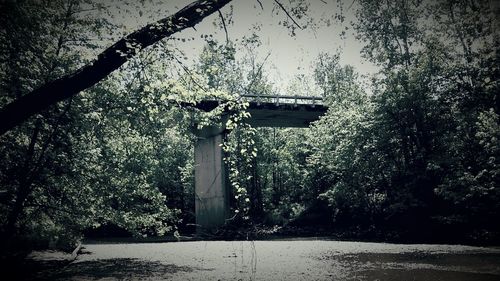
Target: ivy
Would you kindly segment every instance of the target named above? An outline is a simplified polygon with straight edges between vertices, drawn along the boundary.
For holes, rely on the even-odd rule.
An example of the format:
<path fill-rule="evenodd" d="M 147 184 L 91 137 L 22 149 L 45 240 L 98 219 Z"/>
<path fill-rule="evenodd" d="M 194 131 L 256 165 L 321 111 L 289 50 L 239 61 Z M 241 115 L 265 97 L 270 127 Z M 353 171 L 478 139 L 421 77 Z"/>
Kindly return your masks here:
<path fill-rule="evenodd" d="M 232 130 L 234 134 L 234 138 L 227 138 L 221 146 L 226 155 L 224 159 L 229 171 L 229 179 L 233 189 L 234 197 L 236 203 L 233 210 L 236 216 L 240 216 L 245 220 L 249 219 L 248 214 L 250 210 L 250 201 L 247 184 L 251 177 L 250 175 L 246 175 L 251 168 L 253 162 L 257 155 L 257 150 L 254 139 L 257 130 L 244 121 L 251 116 L 247 111 L 248 103 L 240 100 L 228 101 L 228 107 L 232 110 L 226 123 L 226 128 Z"/>

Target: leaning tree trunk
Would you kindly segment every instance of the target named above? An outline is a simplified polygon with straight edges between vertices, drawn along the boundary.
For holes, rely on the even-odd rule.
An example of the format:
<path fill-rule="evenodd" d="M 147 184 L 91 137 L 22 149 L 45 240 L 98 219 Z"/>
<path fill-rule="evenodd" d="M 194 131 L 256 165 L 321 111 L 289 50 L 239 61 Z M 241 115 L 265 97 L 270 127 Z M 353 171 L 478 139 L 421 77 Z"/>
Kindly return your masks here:
<path fill-rule="evenodd" d="M 217 11 L 232 0 L 200 0 L 190 4 L 173 15 L 147 25 L 123 38 L 101 53 L 95 61 L 86 65 L 73 73 L 46 84 L 0 109 L 0 136 L 35 114 L 58 102 L 68 98 L 96 84 L 122 65 L 141 50 L 169 36 L 186 28 L 193 27 L 211 14 Z"/>

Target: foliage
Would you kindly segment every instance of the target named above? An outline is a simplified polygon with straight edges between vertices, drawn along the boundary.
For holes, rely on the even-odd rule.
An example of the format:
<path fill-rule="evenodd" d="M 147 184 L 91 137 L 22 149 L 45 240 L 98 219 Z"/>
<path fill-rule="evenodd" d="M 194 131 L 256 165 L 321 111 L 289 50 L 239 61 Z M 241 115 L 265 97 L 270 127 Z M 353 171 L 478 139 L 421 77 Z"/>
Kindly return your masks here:
<path fill-rule="evenodd" d="M 177 170 L 188 164 L 189 154 L 176 155 L 191 143 L 174 128 L 166 129 L 164 125 L 176 118 L 175 112 L 157 119 L 166 110 L 166 106 L 159 106 L 160 98 L 140 99 L 135 77 L 141 78 L 139 74 L 144 58 L 130 64 L 128 70 L 116 74 L 113 78 L 122 80 L 110 80 L 80 95 L 47 110 L 1 138 L 1 217 L 2 249 L 15 247 L 15 240 L 28 239 L 32 243 L 67 247 L 71 247 L 85 229 L 97 227 L 101 224 L 113 223 L 136 234 L 162 234 L 172 229 L 172 222 L 176 222 L 178 211 L 174 208 L 189 208 L 189 204 L 171 203 L 168 208 L 166 196 L 173 197 L 172 187 L 182 188 Z M 46 82 L 69 73 L 86 61 L 85 55 L 98 47 L 94 42 L 107 42 L 101 35 L 116 27 L 104 19 L 93 16 L 88 17 L 88 11 L 103 11 L 104 7 L 91 1 L 26 1 L 18 4 L 12 4 L 9 11 L 2 8 L 2 24 L 9 32 L 1 32 L 2 58 L 1 83 L 3 105 L 27 93 Z M 137 109 L 144 114 L 131 118 L 130 113 Z M 129 99 L 123 99 L 131 91 L 138 94 Z M 166 144 L 176 146 L 176 150 L 165 150 Z M 175 185 L 164 180 L 163 175 L 173 180 Z M 166 160 L 177 166 L 163 166 Z"/>
<path fill-rule="evenodd" d="M 371 95 L 363 94 L 355 76 L 347 69 L 331 67 L 338 58 L 322 59 L 316 71 L 316 79 L 325 92 L 334 96 L 328 115 L 315 125 L 319 135 L 312 141 L 318 150 L 308 160 L 317 175 L 311 179 L 317 185 L 327 184 L 327 190 L 320 197 L 325 198 L 333 208 L 337 225 L 360 226 L 366 230 L 390 230 L 401 236 L 411 239 L 456 239 L 467 236 L 472 239 L 477 231 L 488 234 L 479 238 L 498 239 L 498 229 L 490 223 L 499 217 L 497 201 L 498 193 L 497 153 L 492 142 L 498 133 L 498 109 L 494 91 L 498 85 L 495 74 L 492 20 L 488 2 L 442 1 L 427 3 L 404 1 L 361 1 L 356 28 L 359 38 L 367 43 L 363 51 L 365 57 L 380 66 L 380 73 L 372 79 Z M 432 229 L 442 229 L 436 234 Z"/>
<path fill-rule="evenodd" d="M 499 239 L 500 228 L 491 222 L 499 221 L 500 130 L 498 34 L 490 1 L 359 1 L 354 28 L 358 38 L 365 43 L 362 56 L 379 67 L 379 72 L 366 80 L 352 66 L 340 64 L 342 53 L 320 54 L 309 75 L 298 75 L 288 86 L 285 94 L 320 95 L 329 108 L 326 115 L 306 129 L 276 128 L 253 128 L 247 124 L 249 104 L 239 94 L 247 93 L 265 96 L 276 94 L 266 68 L 267 59 L 258 55 L 262 47 L 258 30 L 239 41 L 220 43 L 208 35 L 203 37 L 206 43 L 193 67 L 177 58 L 184 56 L 172 40 L 164 40 L 140 53 L 107 79 L 80 94 L 42 112 L 0 138 L 0 229 L 6 245 L 17 238 L 45 245 L 71 247 L 86 230 L 113 224 L 137 236 L 160 235 L 185 229 L 194 222 L 193 146 L 196 140 L 191 131 L 208 126 L 225 126 L 223 147 L 231 186 L 232 223 L 292 224 L 301 219 L 316 227 L 320 221 L 332 230 L 379 238 L 405 238 L 412 241 L 439 239 L 446 241 L 474 239 Z M 68 74 L 87 62 L 87 57 L 108 42 L 103 35 L 123 31 L 100 16 L 107 8 L 89 0 L 73 1 L 23 1 L 9 6 L 9 14 L 2 8 L 0 40 L 2 65 L 0 69 L 1 107 L 42 85 Z M 289 15 L 308 26 L 314 23 L 306 17 L 311 5 L 303 1 L 289 1 L 290 10 L 274 0 L 274 13 L 284 13 L 281 23 L 294 35 L 299 27 Z M 219 105 L 209 112 L 196 109 L 196 104 L 206 99 L 219 101 Z"/>

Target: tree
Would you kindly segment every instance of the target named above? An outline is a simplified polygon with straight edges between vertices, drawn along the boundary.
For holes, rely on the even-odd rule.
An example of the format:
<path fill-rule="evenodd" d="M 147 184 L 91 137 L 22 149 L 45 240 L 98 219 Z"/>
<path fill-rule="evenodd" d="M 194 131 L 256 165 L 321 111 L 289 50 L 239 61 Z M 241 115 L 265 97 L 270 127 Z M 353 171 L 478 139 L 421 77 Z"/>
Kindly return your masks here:
<path fill-rule="evenodd" d="M 339 64 L 340 54 L 333 55 L 321 54 L 318 58 L 315 70 L 315 79 L 323 94 L 329 109 L 325 116 L 314 124 L 308 137 L 308 142 L 310 146 L 310 155 L 306 158 L 307 168 L 306 186 L 313 186 L 313 197 L 327 201 L 330 207 L 332 217 L 326 218 L 330 224 L 337 226 L 338 228 L 360 226 L 365 230 L 375 224 L 379 217 L 386 194 L 384 189 L 380 184 L 384 179 L 386 173 L 381 172 L 386 168 L 380 160 L 382 152 L 376 152 L 377 139 L 375 135 L 376 129 L 374 125 L 374 103 L 361 85 L 360 79 L 351 65 L 343 66 Z"/>
<path fill-rule="evenodd" d="M 372 220 L 380 229 L 416 239 L 436 237 L 432 229 L 447 229 L 443 236 L 456 237 L 457 233 L 465 234 L 466 225 L 479 232 L 499 231 L 485 221 L 497 219 L 496 205 L 488 199 L 497 197 L 497 190 L 490 185 L 499 181 L 495 176 L 497 165 L 491 153 L 496 150 L 486 148 L 485 135 L 494 138 L 497 100 L 492 92 L 498 87 L 495 62 L 495 43 L 490 3 L 486 0 L 473 3 L 465 1 L 412 2 L 403 0 L 398 2 L 376 1 L 361 1 L 355 26 L 359 36 L 366 44 L 362 54 L 382 69 L 372 80 L 371 110 L 363 110 L 366 116 L 345 118 L 354 108 L 350 104 L 344 113 L 338 111 L 335 122 L 346 121 L 331 134 L 331 150 L 336 151 L 331 159 L 327 156 L 316 161 L 327 161 L 326 177 L 332 186 L 323 196 L 349 219 L 360 214 L 370 214 L 370 202 L 375 202 L 376 217 Z M 333 85 L 327 90 L 334 93 L 339 87 L 333 78 L 320 71 L 319 82 Z M 376 201 L 367 200 L 370 189 Z M 450 231 L 450 227 L 464 227 L 458 232 Z M 341 128 L 350 128 L 344 134 Z"/>
<path fill-rule="evenodd" d="M 42 112 L 0 138 L 0 180 L 1 186 L 0 209 L 0 227 L 2 254 L 5 249 L 17 251 L 24 247 L 47 246 L 48 242 L 59 247 L 71 247 L 85 229 L 96 227 L 101 224 L 113 223 L 135 234 L 152 233 L 162 234 L 171 229 L 178 217 L 177 203 L 165 205 L 167 196 L 173 197 L 168 183 L 162 183 L 160 174 L 167 172 L 161 169 L 158 159 L 175 163 L 182 167 L 187 156 L 181 155 L 170 155 L 161 149 L 166 143 L 189 146 L 189 142 L 178 136 L 173 128 L 163 135 L 158 129 L 165 129 L 159 122 L 182 123 L 169 120 L 176 114 L 158 116 L 166 111 L 166 106 L 160 96 L 152 95 L 147 99 L 139 99 L 146 82 L 140 79 L 143 58 L 132 59 L 128 69 L 114 73 L 120 80 L 108 80 L 104 83 Z M 101 32 L 105 33 L 110 24 L 102 19 L 82 19 L 77 15 L 86 9 L 100 8 L 87 1 L 27 1 L 19 4 L 2 18 L 9 32 L 3 33 L 0 41 L 3 46 L 2 59 L 5 63 L 0 73 L 0 80 L 3 91 L 2 103 L 7 103 L 29 92 L 36 87 L 73 70 L 85 60 L 79 54 L 93 48 L 90 38 L 99 39 Z M 141 109 L 141 114 L 133 118 L 127 113 L 132 106 Z M 123 88 L 122 81 L 126 81 L 133 87 Z M 13 57 L 20 63 L 6 63 Z M 26 37 L 15 36 L 24 30 Z M 149 120 L 148 127 L 144 126 L 145 120 Z M 190 151 L 179 147 L 178 151 Z M 103 108 L 107 108 L 110 112 L 103 112 Z M 141 81 L 138 87 L 134 81 Z M 118 135 L 128 135 L 122 139 Z"/>
<path fill-rule="evenodd" d="M 498 163 L 498 153 L 488 140 L 495 140 L 500 125 L 498 121 L 499 107 L 498 92 L 499 88 L 498 49 L 498 31 L 495 27 L 496 17 L 492 1 L 477 1 L 473 3 L 465 1 L 441 1 L 434 4 L 428 15 L 434 22 L 434 36 L 442 38 L 441 43 L 436 50 L 440 56 L 446 56 L 452 63 L 442 64 L 440 80 L 447 86 L 440 88 L 439 102 L 447 108 L 443 111 L 448 125 L 444 127 L 445 134 L 442 140 L 444 161 L 438 161 L 441 171 L 446 171 L 435 193 L 444 201 L 444 207 L 439 218 L 440 222 L 449 227 L 469 228 L 468 235 L 480 239 L 498 238 L 499 229 L 490 223 L 500 217 L 497 204 L 493 200 L 498 199 L 499 189 L 491 187 L 500 185 L 497 175 Z"/>
<path fill-rule="evenodd" d="M 83 51 L 89 48 L 89 36 L 100 36 L 101 24 L 89 19 L 77 20 L 74 15 L 80 11 L 79 3 L 72 1 L 51 1 L 50 3 L 34 2 L 25 2 L 12 8 L 9 13 L 2 14 L 3 25 L 7 32 L 3 33 L 0 41 L 3 47 L 1 55 L 3 67 L 0 73 L 0 81 L 2 89 L 2 105 L 24 95 L 32 89 L 75 68 L 83 60 L 77 54 L 68 50 L 69 44 Z M 9 238 L 16 233 L 19 218 L 22 217 L 27 203 L 42 186 L 47 185 L 46 194 L 60 194 L 58 190 L 62 185 L 54 184 L 54 178 L 71 170 L 71 166 L 65 161 L 73 159 L 71 152 L 74 133 L 79 130 L 79 126 L 71 127 L 72 122 L 79 117 L 80 111 L 75 111 L 73 100 L 69 100 L 46 111 L 16 129 L 1 139 L 2 162 L 0 176 L 2 190 L 1 207 L 3 212 L 1 218 L 2 227 L 1 232 Z M 81 26 L 86 26 L 85 32 L 77 31 Z M 23 139 L 30 140 L 23 143 Z"/>
<path fill-rule="evenodd" d="M 6 105 L 0 111 L 0 117 L 3 121 L 0 125 L 0 136 L 31 116 L 60 101 L 67 99 L 99 82 L 113 71 L 117 69 L 140 51 L 158 41 L 184 29 L 194 26 L 206 17 L 223 7 L 232 0 L 209 0 L 207 1 L 196 1 L 183 8 L 173 15 L 160 20 L 156 23 L 150 24 L 138 30 L 119 40 L 100 54 L 96 60 L 73 73 L 42 85 L 38 88 Z M 14 2 L 7 2 L 7 5 L 15 5 Z M 6 7 L 2 10 L 8 10 L 14 7 Z"/>

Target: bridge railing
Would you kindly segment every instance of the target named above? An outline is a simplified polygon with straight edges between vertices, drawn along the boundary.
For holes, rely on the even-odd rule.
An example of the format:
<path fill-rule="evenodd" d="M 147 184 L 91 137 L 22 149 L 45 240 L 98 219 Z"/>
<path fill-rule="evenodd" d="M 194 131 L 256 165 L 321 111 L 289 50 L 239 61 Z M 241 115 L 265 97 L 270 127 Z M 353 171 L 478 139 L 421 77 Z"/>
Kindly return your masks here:
<path fill-rule="evenodd" d="M 305 104 L 314 106 L 317 105 L 323 105 L 323 101 L 322 97 L 316 96 L 310 96 L 288 95 L 277 95 L 273 96 L 265 95 L 245 94 L 240 97 L 250 102 L 256 102 L 258 106 L 261 103 L 273 103 L 277 105 L 284 104 L 304 105 Z"/>

